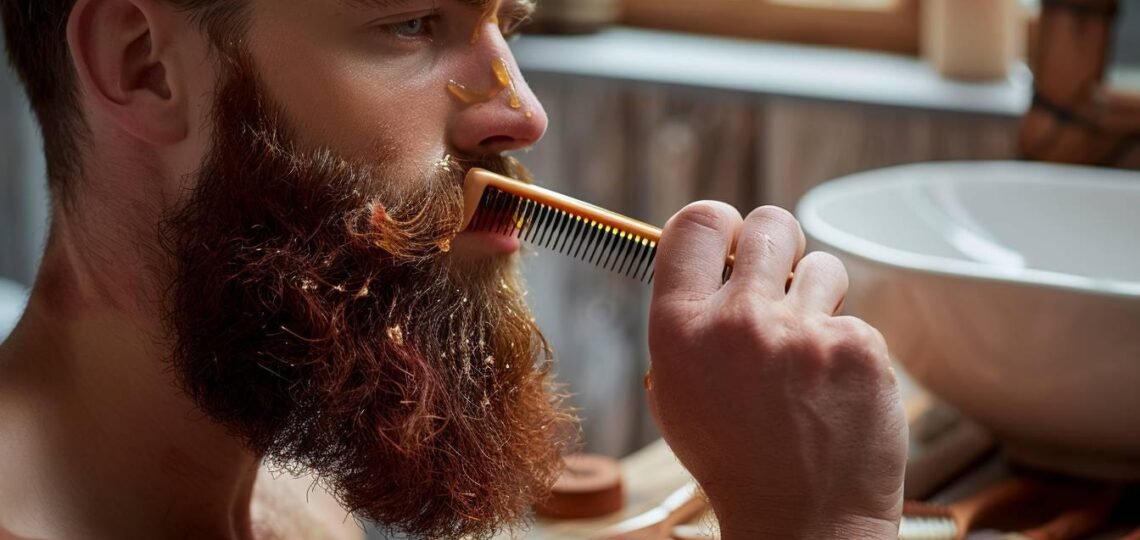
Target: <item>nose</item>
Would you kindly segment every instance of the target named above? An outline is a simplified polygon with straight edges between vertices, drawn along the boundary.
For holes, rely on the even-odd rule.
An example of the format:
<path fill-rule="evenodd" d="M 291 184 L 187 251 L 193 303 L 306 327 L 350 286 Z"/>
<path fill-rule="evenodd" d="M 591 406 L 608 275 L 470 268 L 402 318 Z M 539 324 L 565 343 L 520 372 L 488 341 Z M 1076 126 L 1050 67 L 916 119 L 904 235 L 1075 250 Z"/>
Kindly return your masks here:
<path fill-rule="evenodd" d="M 483 156 L 527 148 L 540 140 L 547 129 L 548 119 L 545 110 L 523 77 L 521 71 L 500 32 L 491 24 L 472 48 L 474 58 L 449 87 L 450 97 L 457 108 L 449 129 L 452 146 L 462 153 L 474 156 Z"/>

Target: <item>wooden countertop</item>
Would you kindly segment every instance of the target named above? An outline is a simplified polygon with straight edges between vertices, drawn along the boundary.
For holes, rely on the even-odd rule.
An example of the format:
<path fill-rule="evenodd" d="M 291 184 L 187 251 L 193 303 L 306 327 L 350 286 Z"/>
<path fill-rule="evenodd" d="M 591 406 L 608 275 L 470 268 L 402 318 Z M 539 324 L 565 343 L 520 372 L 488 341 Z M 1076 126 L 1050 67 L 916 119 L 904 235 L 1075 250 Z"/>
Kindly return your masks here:
<path fill-rule="evenodd" d="M 908 464 L 907 497 L 924 498 L 930 495 L 947 468 L 954 469 L 966 464 L 973 456 L 992 445 L 989 435 L 971 422 L 963 421 L 955 436 L 937 441 L 927 440 L 929 431 L 946 431 L 945 427 L 954 423 L 957 415 L 946 410 L 912 382 L 904 372 L 897 370 L 908 422 L 911 426 L 910 460 Z M 600 519 L 560 521 L 539 519 L 530 530 L 517 536 L 528 540 L 589 539 L 606 528 L 643 513 L 657 506 L 666 498 L 692 478 L 672 453 L 665 441 L 660 440 L 622 460 L 622 471 L 626 492 L 626 506 L 621 512 Z M 509 535 L 500 535 L 499 539 L 513 538 Z"/>
<path fill-rule="evenodd" d="M 688 482 L 691 477 L 674 456 L 664 440 L 654 443 L 622 460 L 623 479 L 626 490 L 626 507 L 620 512 L 601 519 L 563 521 L 539 520 L 525 536 L 527 540 L 578 539 L 589 538 L 603 529 L 656 507 L 665 498 Z"/>

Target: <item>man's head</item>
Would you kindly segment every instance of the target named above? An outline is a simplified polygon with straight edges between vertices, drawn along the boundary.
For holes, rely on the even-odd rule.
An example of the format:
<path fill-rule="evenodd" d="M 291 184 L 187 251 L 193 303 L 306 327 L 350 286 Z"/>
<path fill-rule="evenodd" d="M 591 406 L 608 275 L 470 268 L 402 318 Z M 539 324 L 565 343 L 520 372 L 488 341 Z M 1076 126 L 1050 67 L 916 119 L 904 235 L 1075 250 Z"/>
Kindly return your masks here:
<path fill-rule="evenodd" d="M 81 143 L 89 139 L 80 92 L 80 86 L 68 42 L 69 18 L 78 0 L 1 0 L 0 5 L 9 60 L 20 76 L 43 132 L 50 182 L 53 194 L 60 198 L 70 193 L 70 185 L 81 171 Z M 171 6 L 194 13 L 202 28 L 217 43 L 223 43 L 240 32 L 242 1 L 222 0 L 167 0 Z"/>
<path fill-rule="evenodd" d="M 32 95 L 47 137 L 71 135 L 78 167 L 56 183 L 56 193 L 75 198 L 75 221 L 95 212 L 90 228 L 134 231 L 112 241 L 134 243 L 152 258 L 157 283 L 167 291 L 160 302 L 172 364 L 184 389 L 210 416 L 281 467 L 313 467 L 352 510 L 396 528 L 436 538 L 485 533 L 517 519 L 552 480 L 574 424 L 550 390 L 548 351 L 524 304 L 509 241 L 456 235 L 462 210 L 461 181 L 466 168 L 477 165 L 509 173 L 513 165 L 498 154 L 534 143 L 545 129 L 545 114 L 521 78 L 487 6 L 468 0 L 206 0 L 177 4 L 161 0 L 1 0 L 13 57 Z M 39 29 L 52 25 L 31 17 L 54 17 L 68 48 L 38 65 L 12 28 L 26 22 Z M 517 82 L 518 108 L 491 68 L 503 58 Z M 129 216 L 100 213 L 89 201 L 125 200 Z M 446 89 L 455 81 L 487 99 L 459 100 Z M 43 89 L 47 69 L 59 69 L 60 88 Z M 526 5 L 512 5 L 499 18 L 507 26 Z"/>
<path fill-rule="evenodd" d="M 105 124 L 154 146 L 156 158 L 170 160 L 195 154 L 178 143 L 198 143 L 197 154 L 205 152 L 211 94 L 217 79 L 215 55 L 240 44 L 247 48 L 272 95 L 304 130 L 307 141 L 344 152 L 415 151 L 420 154 L 491 154 L 525 147 L 539 140 L 546 127 L 546 115 L 524 82 L 518 86 L 524 114 L 509 115 L 500 107 L 478 106 L 461 107 L 443 91 L 451 79 L 480 90 L 495 83 L 488 63 L 498 56 L 513 61 L 501 35 L 487 35 L 473 44 L 474 26 L 492 0 L 286 0 L 0 0 L 9 58 L 22 79 L 43 130 L 53 193 L 58 197 L 75 192 L 86 156 L 108 135 Z M 508 29 L 528 15 L 532 0 L 504 0 L 499 22 Z M 179 165 L 193 165 L 194 159 L 184 159 Z"/>

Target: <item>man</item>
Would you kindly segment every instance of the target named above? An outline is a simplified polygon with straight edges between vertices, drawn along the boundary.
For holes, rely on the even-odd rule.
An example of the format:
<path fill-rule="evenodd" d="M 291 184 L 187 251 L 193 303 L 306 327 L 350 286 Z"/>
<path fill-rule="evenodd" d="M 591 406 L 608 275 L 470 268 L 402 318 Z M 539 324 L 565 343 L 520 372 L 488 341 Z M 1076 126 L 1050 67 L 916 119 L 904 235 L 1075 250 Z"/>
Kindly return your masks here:
<path fill-rule="evenodd" d="M 519 173 L 501 154 L 537 143 L 547 117 L 518 72 L 504 37 L 530 11 L 528 3 L 461 0 L 1 0 L 10 57 L 22 77 L 43 129 L 54 203 L 50 239 L 28 309 L 0 356 L 0 538 L 351 538 L 361 536 L 349 513 L 419 537 L 481 537 L 518 526 L 558 472 L 559 457 L 573 441 L 574 427 L 549 379 L 549 353 L 523 302 L 515 267 L 516 240 L 495 235 L 458 234 L 463 173 L 472 165 Z M 708 494 L 727 538 L 885 538 L 894 535 L 900 510 L 906 428 L 882 336 L 859 320 L 834 316 L 846 293 L 847 275 L 834 257 L 807 255 L 798 223 L 785 211 L 763 207 L 744 219 L 725 204 L 697 203 L 670 220 L 660 246 L 648 340 L 655 370 L 649 396 L 665 437 Z M 735 242 L 737 262 L 731 280 L 721 283 L 721 261 Z"/>

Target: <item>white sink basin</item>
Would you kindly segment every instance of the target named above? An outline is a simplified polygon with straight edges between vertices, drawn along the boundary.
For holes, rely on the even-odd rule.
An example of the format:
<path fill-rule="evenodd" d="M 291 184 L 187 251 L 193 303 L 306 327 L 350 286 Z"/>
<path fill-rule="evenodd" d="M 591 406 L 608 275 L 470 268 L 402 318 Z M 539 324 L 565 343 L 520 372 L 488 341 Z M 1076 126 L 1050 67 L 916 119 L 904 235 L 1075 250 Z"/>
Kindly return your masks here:
<path fill-rule="evenodd" d="M 855 175 L 820 186 L 807 195 L 797 210 L 812 248 L 832 252 L 847 263 L 852 282 L 847 311 L 870 322 L 884 333 L 898 362 L 924 387 L 995 431 L 1012 457 L 1030 465 L 1087 476 L 1140 479 L 1140 173 L 1013 162 L 927 164 L 894 168 Z"/>
<path fill-rule="evenodd" d="M 27 291 L 22 287 L 13 282 L 0 278 L 0 343 L 4 340 L 15 326 L 23 312 L 24 306 L 26 302 Z"/>

